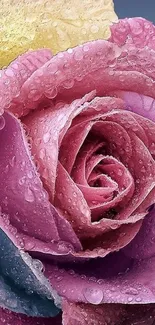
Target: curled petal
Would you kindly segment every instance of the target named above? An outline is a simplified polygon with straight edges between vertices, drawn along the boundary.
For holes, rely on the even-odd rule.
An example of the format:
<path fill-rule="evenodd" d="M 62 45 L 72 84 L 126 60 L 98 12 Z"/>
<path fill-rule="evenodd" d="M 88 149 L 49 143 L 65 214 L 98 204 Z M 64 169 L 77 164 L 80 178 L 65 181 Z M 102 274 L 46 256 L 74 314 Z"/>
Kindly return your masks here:
<path fill-rule="evenodd" d="M 135 91 L 154 98 L 155 88 L 154 82 L 155 76 L 154 71 L 155 51 L 148 51 L 144 48 L 140 49 L 133 45 L 131 51 L 128 45 L 124 48 L 110 42 L 107 42 L 103 40 L 97 40 L 72 49 L 71 51 L 67 51 L 56 55 L 33 74 L 23 85 L 17 100 L 12 95 L 12 103 L 10 100 L 10 105 L 20 105 L 21 108 L 26 107 L 25 115 L 29 110 L 37 108 L 39 103 L 43 102 L 48 99 L 53 100 L 63 100 L 69 102 L 77 98 L 79 98 L 95 89 L 96 89 L 97 95 L 103 96 L 110 91 L 118 89 L 128 91 Z M 36 90 L 37 100 L 31 91 L 32 86 Z"/>
<path fill-rule="evenodd" d="M 142 48 L 147 47 L 150 49 L 155 50 L 155 26 L 149 21 L 143 18 L 138 17 L 136 18 L 132 18 L 120 19 L 119 22 L 114 23 L 111 27 L 111 36 L 109 40 L 120 46 L 127 45 L 134 45 L 138 48 Z"/>
<path fill-rule="evenodd" d="M 30 51 L 20 56 L 14 61 L 5 69 L 0 72 L 1 76 L 0 77 L 0 90 L 1 106 L 1 110 L 0 112 L 3 113 L 3 108 L 8 108 L 9 106 L 9 110 L 16 114 L 17 116 L 21 117 L 23 113 L 22 109 L 21 111 L 21 106 L 12 106 L 12 104 L 10 108 L 10 101 L 12 101 L 12 98 L 17 98 L 24 83 L 33 73 L 35 71 L 39 68 L 45 63 L 49 60 L 51 59 L 52 55 L 50 50 L 46 49 L 39 49 L 41 50 L 34 51 Z M 34 95 L 34 88 L 32 88 L 31 91 Z"/>

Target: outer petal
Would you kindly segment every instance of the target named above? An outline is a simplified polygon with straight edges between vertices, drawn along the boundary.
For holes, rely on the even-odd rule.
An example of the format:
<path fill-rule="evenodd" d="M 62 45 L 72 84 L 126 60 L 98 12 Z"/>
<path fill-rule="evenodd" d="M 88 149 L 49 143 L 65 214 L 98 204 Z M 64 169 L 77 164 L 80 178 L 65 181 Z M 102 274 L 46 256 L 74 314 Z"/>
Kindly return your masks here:
<path fill-rule="evenodd" d="M 29 317 L 19 314 L 14 313 L 9 311 L 5 309 L 0 309 L 0 320 L 1 324 L 9 325 L 13 324 L 18 325 L 62 325 L 61 319 L 61 315 L 54 318 L 45 318 Z"/>
<path fill-rule="evenodd" d="M 81 246 L 71 226 L 55 209 L 50 203 L 49 201 L 47 192 L 44 190 L 38 174 L 30 155 L 22 127 L 17 119 L 8 113 L 1 117 L 0 144 L 0 169 L 1 167 L 0 196 L 2 213 L 0 218 L 1 220 L 1 224 L 5 230 L 16 244 L 17 246 L 29 251 L 39 251 L 45 248 L 53 253 L 54 244 L 64 240 L 73 250 L 74 244 L 78 251 L 81 247 Z M 55 247 L 56 256 L 59 249 Z M 60 248 L 60 254 L 64 253 Z"/>
<path fill-rule="evenodd" d="M 63 325 L 88 325 L 86 324 L 93 325 L 115 325 L 120 324 L 124 309 L 124 307 L 119 305 L 111 305 L 107 304 L 98 306 L 90 305 L 91 304 L 76 303 L 72 303 L 65 300 L 63 302 Z"/>
<path fill-rule="evenodd" d="M 30 51 L 20 56 L 14 61 L 5 69 L 0 71 L 0 92 L 1 104 L 1 108 L 0 112 L 2 112 L 2 107 L 6 107 L 7 108 L 12 97 L 18 97 L 21 88 L 23 84 L 33 73 L 35 71 L 39 68 L 45 63 L 49 60 L 51 59 L 52 55 L 50 51 L 50 50 L 45 49 L 41 49 L 41 50 L 34 51 Z M 22 112 L 19 107 L 16 106 L 14 113 L 20 116 L 22 115 Z"/>
<path fill-rule="evenodd" d="M 142 116 L 151 120 L 154 122 L 155 122 L 155 99 L 152 97 L 146 96 L 139 93 L 129 91 L 125 91 L 121 90 L 122 91 L 114 91 L 109 93 L 109 95 L 115 96 L 123 100 L 127 110 L 131 111 Z"/>
<path fill-rule="evenodd" d="M 35 72 L 24 84 L 19 95 L 18 99 L 14 100 L 15 105 L 25 106 L 27 110 L 36 108 L 40 102 L 44 101 L 47 97 L 51 99 L 63 99 L 69 101 L 78 98 L 91 91 L 96 89 L 98 95 L 103 96 L 109 91 L 118 89 L 122 90 L 139 92 L 149 96 L 154 97 L 155 87 L 153 80 L 155 79 L 154 67 L 155 57 L 155 52 L 147 50 L 146 48 L 140 49 L 133 45 L 131 49 L 128 45 L 121 48 L 115 44 L 102 40 L 87 43 L 81 46 L 56 55 L 42 67 Z M 49 94 L 46 96 L 46 88 L 49 88 Z M 35 94 L 30 90 L 35 88 Z M 10 104 L 10 108 L 13 104 L 13 100 Z M 35 98 L 37 95 L 37 102 Z"/>
<path fill-rule="evenodd" d="M 155 303 L 155 279 L 154 274 L 155 258 L 153 257 L 146 261 L 138 261 L 127 258 L 120 252 L 119 253 L 115 253 L 103 259 L 91 260 L 83 265 L 73 266 L 62 266 L 57 267 L 50 265 L 46 266 L 45 274 L 47 275 L 53 288 L 57 290 L 58 294 L 72 302 L 81 302 L 95 304 L 110 303 L 133 304 L 144 304 Z"/>
<path fill-rule="evenodd" d="M 110 325 L 153 325 L 155 318 L 155 306 L 148 305 L 136 306 L 128 306 L 116 304 L 106 304 L 98 306 L 94 306 L 89 304 L 77 303 L 72 303 L 65 301 L 63 303 L 63 325 Z"/>
<path fill-rule="evenodd" d="M 138 259 L 142 259 L 149 258 L 155 255 L 155 209 L 153 206 L 153 208 L 145 218 L 142 225 L 141 229 L 131 243 L 123 250 L 126 255 Z M 152 194 L 154 194 L 155 196 L 155 192 L 154 190 Z"/>

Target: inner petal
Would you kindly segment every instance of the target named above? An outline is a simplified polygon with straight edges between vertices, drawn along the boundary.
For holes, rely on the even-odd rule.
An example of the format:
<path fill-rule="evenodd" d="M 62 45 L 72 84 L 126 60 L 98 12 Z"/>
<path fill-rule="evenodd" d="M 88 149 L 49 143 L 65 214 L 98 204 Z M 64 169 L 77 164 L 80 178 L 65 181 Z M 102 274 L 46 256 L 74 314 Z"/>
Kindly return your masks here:
<path fill-rule="evenodd" d="M 90 210 L 81 191 L 80 190 L 73 181 L 68 173 L 61 164 L 62 163 L 58 163 L 58 167 L 57 171 L 58 173 L 56 181 L 55 194 L 54 203 L 56 207 L 62 211 L 65 216 L 70 222 L 77 233 L 82 229 L 82 225 L 87 225 L 90 220 Z"/>
<path fill-rule="evenodd" d="M 88 94 L 81 99 L 75 101 L 70 105 L 62 103 L 57 103 L 54 107 L 50 107 L 46 109 L 39 110 L 25 118 L 23 121 L 27 127 L 28 133 L 31 138 L 32 146 L 32 153 L 37 164 L 39 164 L 39 172 L 43 180 L 44 184 L 47 188 L 50 193 L 50 197 L 53 201 L 54 194 L 56 174 L 57 168 L 59 147 L 63 137 L 67 130 L 70 126 L 73 118 L 78 114 L 84 109 L 83 105 L 86 101 L 91 100 L 94 95 L 94 91 L 93 93 Z"/>
<path fill-rule="evenodd" d="M 95 171 L 90 170 L 90 174 L 88 174 L 88 185 L 84 186 L 77 184 L 83 193 L 85 198 L 88 203 L 91 210 L 92 220 L 98 220 L 103 217 L 106 218 L 115 217 L 122 207 L 128 203 L 132 196 L 134 191 L 134 184 L 133 177 L 127 169 L 121 162 L 116 159 L 112 157 L 106 156 L 107 157 L 100 156 L 100 159 L 96 160 L 100 163 L 95 166 Z M 93 156 L 93 163 L 95 160 Z"/>

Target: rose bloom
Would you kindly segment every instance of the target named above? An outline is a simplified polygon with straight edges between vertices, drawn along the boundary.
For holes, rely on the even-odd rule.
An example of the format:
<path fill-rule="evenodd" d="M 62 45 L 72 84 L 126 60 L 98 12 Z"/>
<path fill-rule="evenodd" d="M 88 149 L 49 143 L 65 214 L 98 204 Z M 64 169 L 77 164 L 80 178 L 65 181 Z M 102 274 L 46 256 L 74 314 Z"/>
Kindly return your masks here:
<path fill-rule="evenodd" d="M 155 207 L 155 72 L 155 27 L 149 22 L 141 18 L 123 19 L 111 27 L 111 37 L 109 41 L 97 40 L 52 56 L 49 50 L 40 50 L 27 53 L 18 58 L 1 72 L 0 87 L 1 109 L 0 126 L 0 198 L 1 212 L 0 259 L 1 267 L 0 282 L 1 323 L 11 324 L 46 325 L 50 324 L 79 325 L 106 325 L 155 324 Z M 63 311 L 62 318 L 58 314 L 61 308 Z"/>

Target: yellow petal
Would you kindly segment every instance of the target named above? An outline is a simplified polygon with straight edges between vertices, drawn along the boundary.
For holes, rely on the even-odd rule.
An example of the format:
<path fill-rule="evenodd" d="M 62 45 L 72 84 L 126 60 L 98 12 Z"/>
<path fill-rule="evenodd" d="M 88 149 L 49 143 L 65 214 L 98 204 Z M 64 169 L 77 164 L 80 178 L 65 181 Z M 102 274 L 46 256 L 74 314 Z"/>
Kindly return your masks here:
<path fill-rule="evenodd" d="M 54 54 L 58 52 L 85 42 L 99 38 L 106 39 L 110 36 L 110 31 L 109 26 L 112 22 L 117 21 L 117 17 L 114 11 L 113 0 L 1 0 L 0 7 L 0 67 L 7 65 L 11 61 L 18 55 L 30 49 L 35 49 L 43 47 L 47 47 L 51 49 Z"/>

